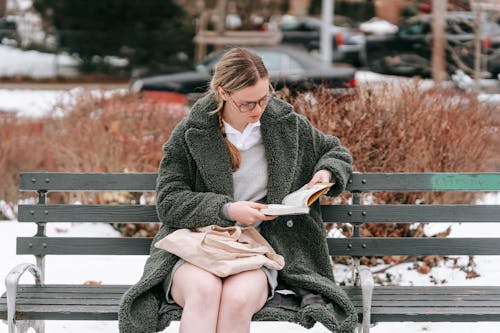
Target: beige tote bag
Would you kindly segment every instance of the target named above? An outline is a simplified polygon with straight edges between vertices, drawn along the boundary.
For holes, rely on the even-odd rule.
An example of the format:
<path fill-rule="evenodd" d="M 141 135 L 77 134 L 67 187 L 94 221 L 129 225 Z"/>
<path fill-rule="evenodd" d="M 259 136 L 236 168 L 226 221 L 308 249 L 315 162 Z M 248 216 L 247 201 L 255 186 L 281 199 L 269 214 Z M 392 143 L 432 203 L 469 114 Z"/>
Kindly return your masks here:
<path fill-rule="evenodd" d="M 226 228 L 214 225 L 195 229 L 179 229 L 155 243 L 155 247 L 162 249 L 174 254 L 190 263 L 199 267 L 220 277 L 225 277 L 238 273 L 263 267 L 279 270 L 284 267 L 284 258 L 276 253 L 265 239 L 255 228 L 234 226 Z"/>

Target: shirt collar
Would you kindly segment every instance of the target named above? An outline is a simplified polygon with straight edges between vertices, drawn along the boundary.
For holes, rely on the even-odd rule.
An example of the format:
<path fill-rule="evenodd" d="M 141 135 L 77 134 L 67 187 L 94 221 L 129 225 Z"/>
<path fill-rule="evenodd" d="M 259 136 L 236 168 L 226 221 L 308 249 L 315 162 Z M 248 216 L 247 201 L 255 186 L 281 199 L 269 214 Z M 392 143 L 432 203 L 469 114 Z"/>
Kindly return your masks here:
<path fill-rule="evenodd" d="M 261 126 L 260 120 L 254 123 L 248 123 L 246 127 L 243 132 L 240 132 L 234 128 L 225 121 L 223 119 L 223 123 L 226 134 L 240 134 L 240 135 L 244 133 L 252 130 Z"/>

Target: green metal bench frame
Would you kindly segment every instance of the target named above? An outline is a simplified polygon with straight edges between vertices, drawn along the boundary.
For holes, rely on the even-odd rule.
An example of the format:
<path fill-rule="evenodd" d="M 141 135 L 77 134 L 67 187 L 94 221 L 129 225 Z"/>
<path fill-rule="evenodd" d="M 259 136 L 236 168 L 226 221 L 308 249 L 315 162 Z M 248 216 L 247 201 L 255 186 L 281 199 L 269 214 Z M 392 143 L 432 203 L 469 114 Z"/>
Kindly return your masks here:
<path fill-rule="evenodd" d="M 500 205 L 362 205 L 361 194 L 367 192 L 493 191 L 500 191 L 500 173 L 354 173 L 346 189 L 353 194 L 353 205 L 323 205 L 322 209 L 324 221 L 350 223 L 353 227 L 353 236 L 349 238 L 327 238 L 331 256 L 353 256 L 358 277 L 356 286 L 344 287 L 358 310 L 361 325 L 358 332 L 367 333 L 371 323 L 394 321 L 500 321 L 500 286 L 462 287 L 436 286 L 387 287 L 374 285 L 369 268 L 359 265 L 359 257 L 366 256 L 406 255 L 500 255 L 500 238 L 360 238 L 359 228 L 363 223 L 468 222 L 500 222 Z M 35 255 L 37 264 L 19 264 L 6 278 L 6 293 L 0 299 L 0 318 L 8 321 L 9 333 L 26 332 L 31 326 L 39 333 L 44 333 L 44 320 L 116 320 L 120 298 L 129 286 L 119 285 L 45 285 L 45 255 L 148 255 L 152 238 L 46 237 L 45 224 L 53 222 L 78 222 L 159 223 L 154 205 L 47 205 L 46 197 L 48 192 L 109 191 L 154 192 L 156 173 L 21 173 L 19 190 L 38 192 L 38 205 L 19 205 L 19 223 L 37 223 L 37 235 L 17 238 L 17 255 Z M 28 270 L 35 278 L 35 285 L 18 285 L 19 278 Z"/>

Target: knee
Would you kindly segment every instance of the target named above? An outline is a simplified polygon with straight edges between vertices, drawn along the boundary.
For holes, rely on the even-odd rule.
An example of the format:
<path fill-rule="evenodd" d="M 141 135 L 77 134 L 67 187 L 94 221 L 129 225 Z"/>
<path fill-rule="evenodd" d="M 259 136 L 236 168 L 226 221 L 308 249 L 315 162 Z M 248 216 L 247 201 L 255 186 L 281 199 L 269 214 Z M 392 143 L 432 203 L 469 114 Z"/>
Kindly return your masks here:
<path fill-rule="evenodd" d="M 220 301 L 222 289 L 222 283 L 219 277 L 213 276 L 208 276 L 203 279 L 201 279 L 194 284 L 195 285 L 190 286 L 190 291 L 186 297 L 186 302 L 192 305 L 205 306 L 218 305 Z"/>
<path fill-rule="evenodd" d="M 222 291 L 221 300 L 221 306 L 225 312 L 229 312 L 233 315 L 237 316 L 238 315 L 250 313 L 254 310 L 254 300 L 249 293 L 236 288 L 226 288 L 224 287 Z"/>

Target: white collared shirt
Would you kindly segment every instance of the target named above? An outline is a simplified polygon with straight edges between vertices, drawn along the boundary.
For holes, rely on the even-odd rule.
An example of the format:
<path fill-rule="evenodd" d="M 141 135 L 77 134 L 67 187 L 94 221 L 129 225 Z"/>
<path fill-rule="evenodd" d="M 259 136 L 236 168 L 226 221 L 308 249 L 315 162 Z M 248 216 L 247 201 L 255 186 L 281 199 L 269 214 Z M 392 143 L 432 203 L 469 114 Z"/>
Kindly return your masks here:
<path fill-rule="evenodd" d="M 253 123 L 249 123 L 242 133 L 232 127 L 227 122 L 223 121 L 227 137 L 232 144 L 240 151 L 240 168 L 232 173 L 233 181 L 234 201 L 258 201 L 263 199 L 267 194 L 268 172 L 264 146 L 260 126 L 260 122 Z M 262 221 L 258 221 L 252 225 L 257 228 Z M 236 225 L 245 226 L 237 221 Z"/>
<path fill-rule="evenodd" d="M 262 142 L 262 137 L 260 127 L 260 121 L 253 123 L 248 123 L 245 129 L 241 132 L 237 130 L 223 120 L 223 123 L 227 137 L 232 144 L 240 151 L 245 151 Z"/>

